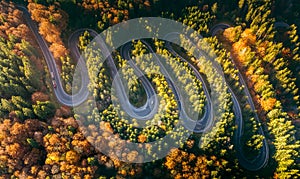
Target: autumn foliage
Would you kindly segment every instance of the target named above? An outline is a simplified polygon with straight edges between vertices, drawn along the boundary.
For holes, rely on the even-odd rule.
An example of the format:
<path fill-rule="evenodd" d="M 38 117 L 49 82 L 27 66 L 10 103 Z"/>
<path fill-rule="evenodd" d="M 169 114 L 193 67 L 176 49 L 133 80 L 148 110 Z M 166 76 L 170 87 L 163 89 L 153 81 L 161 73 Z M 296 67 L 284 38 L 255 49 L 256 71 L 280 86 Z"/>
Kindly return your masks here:
<path fill-rule="evenodd" d="M 25 177 L 31 175 L 35 176 L 41 168 L 39 167 L 43 161 L 45 155 L 44 151 L 39 147 L 43 145 L 42 138 L 45 133 L 45 125 L 41 122 L 37 120 L 27 120 L 23 123 L 6 119 L 0 125 L 0 137 L 1 141 L 0 150 L 0 164 L 1 168 L 7 170 L 7 172 L 12 171 L 16 177 Z M 40 169 L 34 170 L 38 168 Z"/>
<path fill-rule="evenodd" d="M 190 153 L 183 151 L 179 149 L 175 149 L 170 152 L 170 153 L 166 158 L 164 165 L 170 172 L 171 177 L 174 178 L 180 179 L 181 178 L 208 178 L 217 174 L 219 170 L 225 167 L 228 162 L 222 159 L 220 160 L 215 156 L 208 157 L 203 155 L 204 156 L 198 156 L 192 153 Z"/>
<path fill-rule="evenodd" d="M 65 57 L 68 53 L 61 38 L 62 31 L 66 28 L 67 24 L 68 14 L 53 5 L 47 7 L 40 4 L 33 3 L 29 3 L 28 8 L 32 16 L 32 19 L 39 23 L 39 31 L 40 33 L 49 44 L 49 48 L 53 55 L 56 60 L 57 65 L 60 67 L 62 66 L 60 59 L 61 57 Z"/>
<path fill-rule="evenodd" d="M 127 20 L 129 15 L 128 9 L 126 9 L 127 5 L 127 3 L 122 1 L 117 1 L 118 3 L 113 2 L 115 1 L 105 1 L 83 0 L 81 4 L 82 7 L 87 10 L 92 11 L 90 10 L 98 11 L 100 12 L 100 16 L 108 18 L 106 20 L 108 21 L 110 25 L 116 24 L 122 21 L 123 20 Z M 132 7 L 132 3 L 130 3 L 131 5 Z"/>
<path fill-rule="evenodd" d="M 21 2 L 26 4 L 39 31 L 45 40 L 55 59 L 67 92 L 71 92 L 72 74 L 75 66 L 65 45 L 69 36 L 75 29 L 88 27 L 101 31 L 112 25 L 131 18 L 150 15 L 175 19 L 204 34 L 203 41 L 211 43 L 206 54 L 223 68 L 225 80 L 236 95 L 241 106 L 243 121 L 243 136 L 234 137 L 237 126 L 237 109 L 234 102 L 223 86 L 217 86 L 219 79 L 213 81 L 214 88 L 208 87 L 210 95 L 214 93 L 211 88 L 223 93 L 218 96 L 225 110 L 218 110 L 213 103 L 214 110 L 221 114 L 221 118 L 214 117 L 214 140 L 206 141 L 210 133 L 199 134 L 195 133 L 178 149 L 174 149 L 164 158 L 143 164 L 144 156 L 141 150 L 127 148 L 126 143 L 133 142 L 146 148 L 142 150 L 153 156 L 168 147 L 169 143 L 161 143 L 155 151 L 150 141 L 155 141 L 168 135 L 177 140 L 182 134 L 171 133 L 178 121 L 178 104 L 166 79 L 153 75 L 146 76 L 152 83 L 159 95 L 164 98 L 166 115 L 156 116 L 159 122 L 143 129 L 137 128 L 135 120 L 131 124 L 112 108 L 110 92 L 111 75 L 105 65 L 93 78 L 97 87 L 93 92 L 100 114 L 96 114 L 97 108 L 87 109 L 87 115 L 75 114 L 72 107 L 62 106 L 55 99 L 43 81 L 51 77 L 45 74 L 45 61 L 34 37 L 30 30 L 25 24 L 21 11 L 11 2 L 1 1 L 0 6 L 0 178 L 105 178 L 168 178 L 245 178 L 249 177 L 266 178 L 288 178 L 299 174 L 299 120 L 294 111 L 299 105 L 299 79 L 295 80 L 300 74 L 296 69 L 299 63 L 299 50 L 300 44 L 296 25 L 291 25 L 285 34 L 283 43 L 278 43 L 278 38 L 273 38 L 275 30 L 272 25 L 276 14 L 273 10 L 277 6 L 275 1 L 243 0 L 238 1 L 196 1 L 181 1 L 171 2 L 167 0 L 136 0 L 132 1 L 118 0 L 26 0 Z M 246 158 L 259 157 L 265 153 L 252 152 L 254 148 L 260 148 L 264 136 L 256 134 L 262 125 L 269 147 L 269 163 L 259 172 L 249 172 L 240 166 L 241 162 L 235 154 L 242 150 Z M 207 65 L 179 48 L 173 50 L 189 58 L 204 78 L 204 84 L 197 83 L 197 88 L 210 82 L 213 72 L 205 74 Z M 137 58 L 138 54 L 150 52 L 139 41 L 130 51 L 134 63 L 145 72 L 144 63 L 147 58 Z M 216 37 L 210 37 L 213 24 L 218 22 L 220 17 L 228 19 L 233 27 L 227 29 Z M 165 54 L 169 53 L 163 41 L 146 39 L 148 43 L 157 47 Z M 86 31 L 79 41 L 80 50 L 90 43 L 91 37 Z M 247 99 L 245 93 L 246 86 L 249 90 L 256 108 L 244 103 Z M 125 61 L 117 50 L 112 54 L 115 60 Z M 252 117 L 254 109 L 260 115 L 257 120 Z M 247 85 L 243 88 L 239 80 L 242 76 Z M 236 139 L 241 139 L 242 144 L 240 148 L 235 143 Z M 189 69 L 188 65 L 178 58 L 178 62 Z M 199 109 L 207 104 L 203 97 Z M 167 63 L 177 72 L 182 69 Z M 98 58 L 87 58 L 88 62 L 95 62 Z M 150 70 L 156 73 L 160 68 L 155 67 Z M 295 138 L 294 125 L 298 127 Z M 198 145 L 202 139 L 206 145 Z M 293 8 L 297 7 L 296 1 L 293 1 Z M 135 86 L 135 92 L 142 86 Z M 106 150 L 110 155 L 100 153 Z M 181 76 L 180 80 L 185 81 L 185 76 Z M 220 36 L 226 40 L 218 41 Z"/>
<path fill-rule="evenodd" d="M 248 85 L 253 92 L 252 94 L 259 94 L 263 92 L 266 88 L 269 83 L 266 79 L 261 77 L 255 70 L 257 70 L 254 66 L 248 65 L 255 60 L 255 56 L 250 54 L 256 54 L 262 58 L 265 54 L 266 48 L 265 46 L 267 42 L 262 43 L 258 46 L 256 46 L 256 37 L 253 33 L 251 29 L 246 29 L 242 32 L 238 41 L 232 44 L 232 50 L 231 48 L 232 55 L 239 66 L 245 73 Z M 276 102 L 276 98 L 266 98 L 262 96 L 256 95 L 253 98 L 258 100 L 254 101 L 258 104 L 260 111 L 264 111 L 267 112 L 273 109 Z M 224 35 L 228 38 L 233 38 L 228 35 L 232 30 L 233 32 L 234 28 L 230 28 L 225 30 Z M 261 112 L 258 113 L 262 114 Z"/>

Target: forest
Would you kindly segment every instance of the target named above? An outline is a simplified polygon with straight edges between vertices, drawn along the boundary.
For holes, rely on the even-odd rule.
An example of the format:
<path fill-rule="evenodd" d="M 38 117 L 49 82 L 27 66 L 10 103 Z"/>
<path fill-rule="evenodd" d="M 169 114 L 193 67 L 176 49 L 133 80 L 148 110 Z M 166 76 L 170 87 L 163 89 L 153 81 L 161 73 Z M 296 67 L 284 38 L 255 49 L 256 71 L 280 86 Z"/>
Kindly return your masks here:
<path fill-rule="evenodd" d="M 0 5 L 0 178 L 56 178 L 112 179 L 135 178 L 281 178 L 300 178 L 300 172 L 300 30 L 300 1 L 295 0 L 37 0 L 1 0 Z M 204 38 L 196 39 L 194 35 L 180 37 L 181 44 L 172 43 L 159 38 L 136 39 L 114 50 L 103 64 L 101 58 L 101 50 L 94 48 L 96 35 L 117 24 L 140 17 L 161 17 L 179 22 L 192 29 Z M 67 103 L 72 100 L 83 101 L 80 106 L 84 111 Z M 76 96 L 82 89 L 86 89 L 89 96 L 83 98 Z M 142 115 L 150 109 L 156 109 L 157 113 L 148 112 L 151 119 L 144 119 Z M 78 80 L 78 68 L 82 70 L 80 83 L 73 84 Z M 198 56 L 196 46 L 201 46 L 201 57 Z M 85 63 L 86 73 L 78 65 Z M 128 144 L 134 144 L 138 148 L 131 149 Z M 165 157 L 159 157 L 164 151 L 168 151 Z M 149 100 L 152 93 L 156 94 L 156 98 Z M 127 96 L 123 96 L 122 89 L 127 92 Z M 162 142 L 168 137 L 168 143 Z M 86 82 L 84 74 L 89 78 Z"/>

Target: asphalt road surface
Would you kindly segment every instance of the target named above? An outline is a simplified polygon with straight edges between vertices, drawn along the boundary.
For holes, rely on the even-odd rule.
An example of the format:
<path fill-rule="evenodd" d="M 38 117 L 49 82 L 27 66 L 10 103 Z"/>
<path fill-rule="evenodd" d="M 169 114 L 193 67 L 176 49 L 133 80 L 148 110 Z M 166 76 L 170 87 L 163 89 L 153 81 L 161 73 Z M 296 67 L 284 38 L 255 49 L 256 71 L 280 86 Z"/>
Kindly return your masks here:
<path fill-rule="evenodd" d="M 74 56 L 78 59 L 78 64 L 81 68 L 81 86 L 76 94 L 69 95 L 64 91 L 54 58 L 45 41 L 39 33 L 36 25 L 32 20 L 29 13 L 25 7 L 19 6 L 17 7 L 23 12 L 23 16 L 28 26 L 34 35 L 39 46 L 44 56 L 50 73 L 53 74 L 53 90 L 59 102 L 68 106 L 77 106 L 84 102 L 89 95 L 88 85 L 89 83 L 89 78 L 85 62 L 83 58 L 81 58 L 80 53 L 77 47 L 79 37 L 84 31 L 88 31 L 92 37 L 96 37 L 98 35 L 95 31 L 88 29 L 80 29 L 72 34 L 69 40 L 69 47 Z M 132 61 L 129 54 L 130 46 L 126 44 L 121 50 L 122 56 L 127 60 L 129 64 L 135 71 L 136 75 L 140 77 L 142 84 L 145 89 L 147 96 L 147 102 L 141 107 L 136 107 L 130 103 L 127 94 L 126 94 L 117 69 L 111 56 L 108 57 L 107 62 L 116 83 L 116 88 L 120 103 L 122 107 L 130 116 L 140 120 L 144 120 L 151 119 L 156 114 L 159 103 L 157 99 L 153 88 L 150 83 L 138 68 Z M 196 121 L 189 118 L 184 109 L 180 93 L 175 89 L 177 88 L 168 72 L 164 67 L 159 58 L 156 55 L 157 63 L 161 68 L 164 74 L 167 75 L 169 84 L 174 93 L 179 105 L 180 111 L 180 116 L 188 121 L 187 129 L 197 132 L 204 132 L 208 130 L 213 123 L 213 109 L 209 93 L 201 75 L 193 65 L 189 63 L 189 65 L 193 70 L 196 77 L 202 82 L 204 91 L 206 98 L 205 112 L 202 118 Z M 242 111 L 237 98 L 233 91 L 228 85 L 232 97 L 235 116 L 238 127 L 236 135 L 236 143 L 240 164 L 245 168 L 251 171 L 255 171 L 261 169 L 267 164 L 269 157 L 269 149 L 266 139 L 263 140 L 263 145 L 257 157 L 252 160 L 247 159 L 244 154 L 240 143 L 243 133 L 243 126 Z M 241 74 L 239 73 L 240 84 L 244 86 L 244 90 L 252 110 L 255 111 L 255 107 L 249 91 Z M 214 35 L 220 30 L 231 26 L 228 24 L 222 23 L 213 27 L 211 33 Z M 166 47 L 174 56 L 178 56 L 182 61 L 189 62 L 182 57 L 167 43 Z M 101 45 L 101 49 L 105 53 L 109 53 L 103 42 L 97 42 Z M 154 52 L 150 45 L 146 42 L 142 41 L 146 46 L 153 55 Z M 259 125 L 259 134 L 264 135 L 263 129 Z M 259 122 L 258 114 L 254 111 L 255 119 Z M 284 24 L 276 24 L 276 26 L 287 26 Z M 189 128 L 189 126 L 196 126 L 193 128 Z M 217 67 L 218 70 L 221 70 Z"/>

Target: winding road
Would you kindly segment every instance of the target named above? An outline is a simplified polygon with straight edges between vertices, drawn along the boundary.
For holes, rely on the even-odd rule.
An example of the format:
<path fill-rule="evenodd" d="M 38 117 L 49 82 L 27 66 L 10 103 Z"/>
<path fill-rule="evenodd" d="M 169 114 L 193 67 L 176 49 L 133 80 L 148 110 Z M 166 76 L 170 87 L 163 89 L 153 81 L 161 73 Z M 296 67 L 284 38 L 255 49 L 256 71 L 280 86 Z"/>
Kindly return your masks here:
<path fill-rule="evenodd" d="M 32 21 L 31 16 L 27 9 L 25 7 L 21 6 L 17 6 L 23 13 L 23 17 L 27 25 L 32 32 L 43 54 L 47 64 L 49 72 L 53 73 L 53 80 L 55 81 L 56 87 L 52 88 L 59 102 L 65 105 L 70 106 L 75 106 L 80 104 L 84 102 L 87 98 L 89 94 L 87 86 L 88 86 L 89 82 L 88 78 L 88 74 L 86 70 L 81 70 L 81 79 L 82 83 L 80 88 L 77 94 L 72 94 L 74 95 L 67 94 L 63 88 L 58 70 L 56 65 L 55 60 L 52 54 L 49 50 L 48 46 L 44 39 L 41 36 L 38 31 L 36 24 Z M 85 67 L 85 63 L 82 58 L 78 58 L 78 64 L 83 68 Z"/>
<path fill-rule="evenodd" d="M 17 6 L 23 13 L 23 17 L 26 23 L 32 32 L 45 58 L 50 73 L 53 73 L 53 79 L 57 85 L 53 90 L 59 102 L 68 106 L 75 106 L 79 105 L 85 101 L 89 95 L 88 85 L 89 83 L 89 77 L 85 61 L 81 56 L 77 46 L 79 37 L 84 31 L 88 31 L 92 37 L 96 37 L 98 35 L 95 31 L 88 29 L 82 29 L 78 30 L 72 34 L 69 40 L 69 47 L 75 58 L 78 59 L 78 65 L 81 69 L 81 85 L 77 93 L 71 95 L 66 93 L 63 88 L 58 70 L 56 66 L 55 60 L 46 43 L 39 33 L 36 25 L 32 20 L 30 14 L 25 7 Z M 126 91 L 120 78 L 117 68 L 111 55 L 107 58 L 107 64 L 111 71 L 111 72 L 122 108 L 132 117 L 141 120 L 147 120 L 151 118 L 156 114 L 159 103 L 152 85 L 130 58 L 130 45 L 124 45 L 121 49 L 121 55 L 127 60 L 129 65 L 135 70 L 135 74 L 139 77 L 146 92 L 147 100 L 145 104 L 141 107 L 136 107 L 129 102 L 128 95 L 124 92 Z M 166 45 L 167 49 L 175 56 L 177 56 L 185 62 L 187 62 L 192 69 L 196 77 L 202 82 L 204 91 L 206 98 L 205 112 L 202 118 L 196 121 L 189 118 L 189 117 L 184 110 L 184 105 L 179 101 L 183 101 L 180 93 L 176 90 L 177 88 L 168 72 L 164 67 L 150 45 L 146 41 L 142 41 L 152 54 L 153 53 L 157 63 L 166 76 L 170 87 L 174 93 L 178 103 L 181 117 L 196 126 L 195 128 L 189 128 L 190 124 L 186 126 L 188 129 L 198 133 L 207 131 L 213 125 L 213 109 L 212 104 L 208 90 L 201 75 L 197 69 L 185 59 L 176 52 L 168 42 Z M 236 136 L 238 156 L 241 165 L 251 171 L 255 171 L 261 169 L 267 164 L 269 156 L 269 151 L 266 139 L 263 140 L 263 146 L 260 150 L 259 154 L 254 160 L 248 160 L 243 153 L 240 141 L 243 134 L 243 124 L 242 111 L 237 98 L 233 91 L 228 85 L 230 94 L 232 94 L 233 106 L 236 118 L 236 123 L 238 126 L 238 130 Z M 244 86 L 246 96 L 248 96 L 248 101 L 253 111 L 256 111 L 250 93 L 242 76 L 239 72 L 240 83 Z M 227 28 L 228 24 L 222 24 L 213 28 L 213 35 L 222 28 Z M 104 44 L 98 41 L 104 53 L 108 53 L 108 51 Z M 259 126 L 259 134 L 264 135 L 262 128 Z M 257 121 L 259 119 L 256 113 L 254 113 Z"/>
<path fill-rule="evenodd" d="M 154 56 L 154 58 L 159 66 L 160 66 L 162 73 L 168 78 L 166 78 L 169 85 L 175 95 L 178 104 L 180 116 L 184 121 L 183 125 L 188 129 L 193 132 L 200 133 L 207 132 L 212 126 L 214 121 L 213 118 L 213 109 L 209 94 L 207 97 L 207 105 L 205 105 L 205 112 L 202 118 L 200 119 L 193 119 L 186 113 L 184 105 L 185 104 L 180 101 L 184 101 L 183 97 L 177 89 L 182 88 L 174 83 L 176 80 L 171 77 L 171 76 L 162 63 L 160 58 L 157 55 L 152 48 L 146 41 L 142 40 L 141 41 L 148 49 Z M 204 88 L 206 93 L 208 94 L 208 89 L 207 91 L 206 85 Z"/>
<path fill-rule="evenodd" d="M 238 128 L 236 135 L 236 144 L 238 152 L 238 157 L 240 162 L 243 166 L 249 170 L 256 171 L 266 166 L 268 162 L 269 158 L 269 147 L 266 138 L 263 139 L 263 144 L 262 148 L 261 148 L 258 156 L 253 160 L 248 160 L 243 153 L 241 142 L 240 140 L 243 134 L 243 125 L 242 112 L 239 103 L 235 94 L 231 88 L 230 89 L 230 85 L 227 85 L 232 96 L 236 121 Z M 244 92 L 247 97 L 247 100 L 250 105 L 252 112 L 253 110 L 255 121 L 256 119 L 257 124 L 260 124 L 259 118 L 256 112 L 255 106 L 248 88 L 246 83 L 242 75 L 238 69 L 236 68 L 236 64 L 232 58 L 230 58 L 232 63 L 234 64 L 234 67 L 238 72 L 239 81 L 240 85 L 244 87 Z M 220 23 L 222 24 L 217 24 L 212 28 L 211 33 L 212 34 L 216 35 L 217 31 L 226 29 L 227 28 L 231 27 L 231 25 L 224 23 Z M 262 126 L 259 126 L 259 130 L 258 133 L 263 136 L 265 137 L 264 130 L 263 132 Z"/>
<path fill-rule="evenodd" d="M 89 83 L 89 78 L 86 63 L 82 57 L 81 58 L 80 52 L 77 46 L 79 37 L 81 35 L 86 31 L 88 31 L 92 37 L 96 37 L 99 34 L 93 30 L 89 29 L 81 29 L 76 31 L 70 36 L 68 44 L 70 49 L 74 56 L 74 57 L 78 59 L 78 63 L 77 66 L 82 69 L 80 71 L 81 81 L 81 85 L 78 92 L 71 95 L 66 93 L 63 88 L 59 73 L 56 65 L 55 60 L 46 43 L 39 33 L 36 24 L 32 21 L 31 16 L 27 9 L 22 6 L 17 6 L 23 13 L 23 17 L 26 23 L 34 35 L 39 46 L 44 56 L 49 70 L 53 75 L 53 79 L 56 85 L 55 87 L 53 83 L 53 89 L 56 96 L 59 102 L 65 105 L 70 106 L 77 106 L 81 104 L 86 100 L 89 95 L 88 85 Z M 149 81 L 142 77 L 141 80 L 146 92 L 147 96 L 147 100 L 145 104 L 141 107 L 136 107 L 130 103 L 124 87 L 122 83 L 116 66 L 115 66 L 113 58 L 110 56 L 106 61 L 111 71 L 115 83 L 117 83 L 116 87 L 118 98 L 121 104 L 121 105 L 131 118 L 135 118 L 141 120 L 145 120 L 153 118 L 157 111 L 158 103 L 159 103 L 154 90 Z M 107 50 L 105 46 L 101 46 L 101 50 Z M 136 68 L 133 63 L 129 63 L 131 67 Z M 103 44 L 102 42 L 97 44 Z"/>

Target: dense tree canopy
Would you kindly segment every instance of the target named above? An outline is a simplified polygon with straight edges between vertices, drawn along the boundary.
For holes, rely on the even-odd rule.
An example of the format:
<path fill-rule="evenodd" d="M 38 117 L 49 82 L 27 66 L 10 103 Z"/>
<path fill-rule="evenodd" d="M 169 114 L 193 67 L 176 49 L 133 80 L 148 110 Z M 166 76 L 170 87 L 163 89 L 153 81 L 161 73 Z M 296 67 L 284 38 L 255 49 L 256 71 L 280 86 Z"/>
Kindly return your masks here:
<path fill-rule="evenodd" d="M 78 0 L 16 0 L 10 3 L 3 0 L 0 3 L 0 178 L 187 178 L 299 178 L 300 168 L 300 118 L 300 69 L 299 10 L 300 4 L 298 0 L 200 0 Z M 69 43 L 74 31 L 81 28 L 90 28 L 100 33 L 110 26 L 129 19 L 148 16 L 170 18 L 182 23 L 198 32 L 204 38 L 193 41 L 202 47 L 202 57 L 198 59 L 193 55 L 194 47 L 183 49 L 177 45 L 158 39 L 147 39 L 132 41 L 128 52 L 130 59 L 123 57 L 122 48 L 114 50 L 111 57 L 122 78 L 121 82 L 128 91 L 128 102 L 139 109 L 147 102 L 147 91 L 140 78 L 136 78 L 136 68 L 143 72 L 160 99 L 158 109 L 159 113 L 145 123 L 146 127 L 140 129 L 140 121 L 136 119 L 129 120 L 127 113 L 121 105 L 114 106 L 113 102 L 117 96 L 112 95 L 113 71 L 108 63 L 102 63 L 99 58 L 99 49 L 86 48 L 92 41 L 93 35 L 86 31 L 78 38 L 76 46 L 86 62 L 90 82 L 88 85 L 91 95 L 87 100 L 87 110 L 77 114 L 74 108 L 59 104 L 52 83 L 53 77 L 49 70 L 41 49 L 16 4 L 26 6 L 54 58 L 65 91 L 71 95 L 74 70 L 78 61 L 71 48 Z M 211 130 L 203 133 L 195 132 L 185 141 L 180 140 L 188 129 L 182 126 L 177 129 L 183 109 L 189 117 L 199 113 L 198 119 L 207 115 L 212 93 L 218 94 L 216 99 L 221 103 L 212 102 L 214 114 Z M 120 140 L 142 144 L 147 144 L 146 153 L 150 156 L 157 157 L 157 151 L 165 150 L 170 144 L 153 145 L 149 142 L 158 141 L 167 135 L 171 136 L 171 142 L 180 145 L 178 149 L 172 149 L 166 157 L 151 162 L 143 163 L 143 155 L 136 150 L 125 149 L 120 151 L 124 144 Z M 150 47 L 165 60 L 160 60 L 162 65 L 170 70 L 169 74 L 187 96 L 180 101 L 169 78 L 162 74 L 163 69 L 150 51 Z M 267 164 L 252 172 L 246 165 L 267 153 Z M 104 155 L 97 149 L 96 145 L 109 150 L 110 156 Z M 129 161 L 140 161 L 140 163 L 123 162 L 111 156 L 118 155 Z M 201 75 L 203 81 L 197 77 L 196 72 Z M 217 76 L 222 71 L 222 79 Z M 183 44 L 189 43 L 181 38 Z"/>

